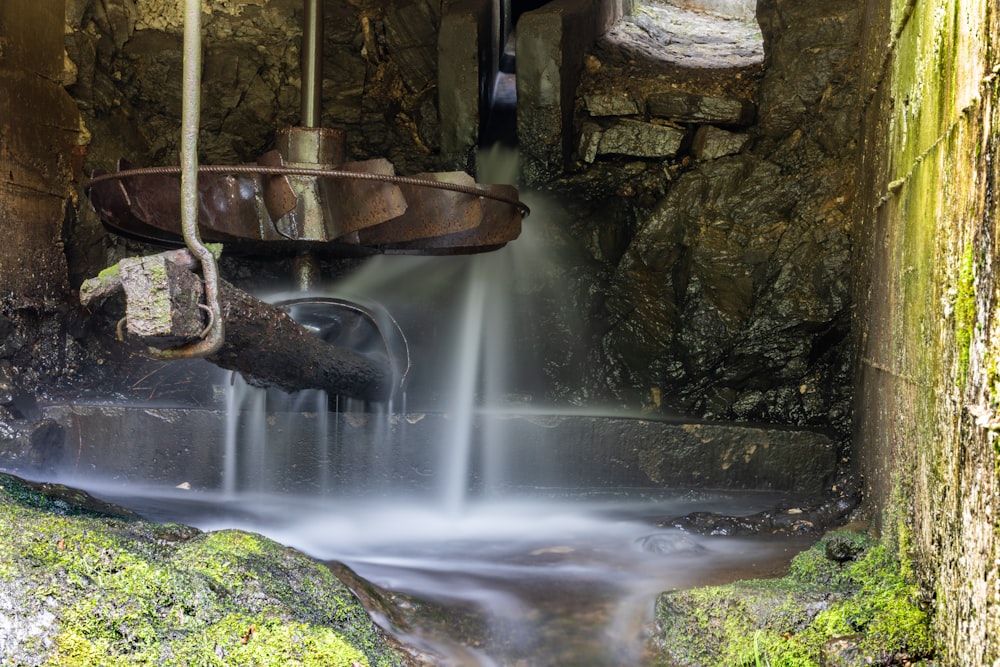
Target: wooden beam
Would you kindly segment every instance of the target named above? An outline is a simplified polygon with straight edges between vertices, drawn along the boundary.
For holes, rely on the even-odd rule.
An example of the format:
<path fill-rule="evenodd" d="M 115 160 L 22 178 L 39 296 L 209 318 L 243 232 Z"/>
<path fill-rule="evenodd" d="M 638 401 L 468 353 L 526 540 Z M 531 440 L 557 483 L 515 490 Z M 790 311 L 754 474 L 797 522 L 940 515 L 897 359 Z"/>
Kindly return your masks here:
<path fill-rule="evenodd" d="M 223 368 L 240 372 L 252 385 L 275 386 L 285 390 L 322 389 L 331 394 L 372 401 L 387 400 L 392 393 L 393 373 L 387 361 L 373 359 L 347 348 L 329 344 L 299 324 L 282 308 L 262 301 L 224 281 L 220 281 L 219 297 L 226 338 L 221 349 L 207 360 Z M 199 306 L 201 298 L 201 280 L 190 268 L 197 264 L 184 249 L 141 258 L 128 258 L 84 283 L 80 291 L 82 304 L 89 305 L 119 291 L 125 291 L 127 332 L 152 347 L 161 349 L 191 341 L 206 325 L 205 313 Z"/>

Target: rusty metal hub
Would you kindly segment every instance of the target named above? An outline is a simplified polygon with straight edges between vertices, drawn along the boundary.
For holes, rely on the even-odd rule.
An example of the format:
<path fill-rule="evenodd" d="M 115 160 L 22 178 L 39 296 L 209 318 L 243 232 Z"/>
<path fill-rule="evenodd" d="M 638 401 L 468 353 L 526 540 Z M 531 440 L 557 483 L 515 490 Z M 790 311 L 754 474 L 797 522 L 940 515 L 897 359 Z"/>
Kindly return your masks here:
<path fill-rule="evenodd" d="M 224 243 L 227 250 L 259 251 L 264 242 L 269 250 L 320 251 L 330 254 L 406 253 L 415 254 L 464 254 L 496 249 L 517 237 L 528 208 L 519 201 L 516 188 L 506 185 L 479 185 L 466 172 L 444 172 L 397 176 L 391 163 L 384 159 L 345 162 L 345 137 L 342 131 L 325 128 L 293 127 L 278 131 L 277 147 L 259 158 L 257 164 L 229 166 L 203 165 L 198 167 L 198 224 L 203 239 Z M 179 167 L 135 168 L 121 160 L 117 173 L 95 172 L 86 187 L 89 199 L 105 225 L 115 233 L 163 244 L 182 243 Z"/>

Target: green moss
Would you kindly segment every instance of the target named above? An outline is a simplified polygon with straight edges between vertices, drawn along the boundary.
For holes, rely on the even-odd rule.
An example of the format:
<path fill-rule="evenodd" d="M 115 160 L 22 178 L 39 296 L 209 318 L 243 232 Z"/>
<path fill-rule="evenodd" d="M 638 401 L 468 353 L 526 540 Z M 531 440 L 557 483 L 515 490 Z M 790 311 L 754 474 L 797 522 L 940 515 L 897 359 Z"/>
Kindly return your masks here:
<path fill-rule="evenodd" d="M 143 262 L 143 268 L 147 273 L 151 290 L 149 303 L 144 305 L 143 309 L 144 317 L 151 320 L 149 324 L 156 322 L 155 330 L 165 332 L 171 331 L 173 318 L 173 310 L 171 298 L 171 294 L 165 261 L 156 261 L 152 262 Z"/>
<path fill-rule="evenodd" d="M 175 648 L 175 660 L 177 664 L 192 665 L 199 664 L 236 666 L 279 665 L 296 665 L 314 667 L 350 667 L 354 663 L 365 664 L 368 660 L 360 651 L 346 643 L 338 634 L 327 628 L 316 628 L 300 623 L 288 623 L 264 616 L 232 614 L 202 631 L 188 637 Z M 211 647 L 210 653 L 205 647 Z"/>
<path fill-rule="evenodd" d="M 54 617 L 53 622 L 4 656 L 12 662 L 66 666 L 169 665 L 353 665 L 389 667 L 402 664 L 402 658 L 390 648 L 346 587 L 325 567 L 298 552 L 255 534 L 238 531 L 204 533 L 178 525 L 159 525 L 74 510 L 13 479 L 0 475 L 0 595 L 21 605 L 10 618 Z"/>
<path fill-rule="evenodd" d="M 106 281 L 109 279 L 116 279 L 120 277 L 120 268 L 117 263 L 104 269 L 98 273 L 97 280 L 102 281 Z"/>
<path fill-rule="evenodd" d="M 354 664 L 369 664 L 368 657 L 345 641 L 341 635 L 328 628 L 317 628 L 307 624 L 264 615 L 232 613 L 208 625 L 203 625 L 181 635 L 177 641 L 159 643 L 156 637 L 128 636 L 142 649 L 123 652 L 114 644 L 120 644 L 124 638 L 86 631 L 86 626 L 75 624 L 58 638 L 60 652 L 48 663 L 54 665 L 178 665 L 188 666 L 211 665 L 231 667 L 273 665 L 313 667 L 350 667 Z"/>
<path fill-rule="evenodd" d="M 658 600 L 657 623 L 662 632 L 653 642 L 665 665 L 748 667 L 763 665 L 791 667 L 817 667 L 822 663 L 823 647 L 830 639 L 851 636 L 854 651 L 877 664 L 894 654 L 916 658 L 932 655 L 934 648 L 929 616 L 916 603 L 917 589 L 910 579 L 904 576 L 894 550 L 886 544 L 875 544 L 867 536 L 854 533 L 833 533 L 794 560 L 786 578 L 752 581 L 666 594 Z M 862 551 L 856 560 L 840 563 L 828 557 L 831 540 L 846 540 Z"/>
<path fill-rule="evenodd" d="M 964 387 L 967 379 L 970 359 L 970 350 L 976 318 L 976 313 L 974 283 L 974 265 L 972 248 L 970 246 L 963 256 L 958 281 L 954 307 L 955 329 L 955 341 L 958 367 L 955 379 L 956 385 L 960 388 Z"/>
<path fill-rule="evenodd" d="M 934 646 L 928 614 L 915 603 L 919 596 L 916 586 L 904 577 L 898 560 L 885 545 L 878 545 L 869 550 L 865 557 L 846 568 L 847 577 L 857 584 L 857 590 L 818 614 L 807 629 L 795 639 L 804 647 L 820 645 L 833 637 L 857 634 L 861 637 L 856 646 L 862 654 L 881 660 L 898 653 L 918 657 L 928 656 L 933 652 Z"/>

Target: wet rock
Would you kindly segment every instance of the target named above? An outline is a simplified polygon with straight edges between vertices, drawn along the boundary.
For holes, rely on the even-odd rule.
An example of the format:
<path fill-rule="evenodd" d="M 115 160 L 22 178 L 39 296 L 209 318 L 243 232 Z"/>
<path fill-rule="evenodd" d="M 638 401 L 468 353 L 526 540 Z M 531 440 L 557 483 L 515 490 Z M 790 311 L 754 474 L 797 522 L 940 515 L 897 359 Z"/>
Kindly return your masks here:
<path fill-rule="evenodd" d="M 641 157 L 664 158 L 676 155 L 686 135 L 685 131 L 674 126 L 657 124 L 622 118 L 605 127 L 592 123 L 585 124 L 581 140 L 580 153 L 585 161 L 592 162 L 595 157 L 605 155 L 621 155 Z"/>
<path fill-rule="evenodd" d="M 784 507 L 743 516 L 731 516 L 708 512 L 694 512 L 681 517 L 659 520 L 658 525 L 669 526 L 697 534 L 721 536 L 742 536 L 760 534 L 781 534 L 792 535 L 821 534 L 843 524 L 860 503 L 860 495 L 855 491 L 841 493 L 824 501 L 799 507 Z M 867 543 L 853 538 L 851 533 L 833 534 L 824 541 L 829 559 L 841 562 L 852 560 L 867 547 Z"/>
<path fill-rule="evenodd" d="M 828 537 L 824 542 L 824 553 L 827 558 L 840 563 L 844 563 L 855 560 L 863 553 L 867 546 L 863 541 L 858 539 L 855 533 L 843 532 L 845 533 L 835 533 Z"/>
<path fill-rule="evenodd" d="M 851 246 L 848 204 L 851 198 L 857 127 L 843 121 L 857 105 L 856 77 L 850 75 L 858 35 L 851 30 L 856 17 L 846 3 L 806 7 L 776 0 L 758 5 L 770 59 L 759 85 L 768 93 L 757 96 L 750 71 L 727 71 L 728 78 L 688 69 L 684 81 L 662 63 L 632 55 L 637 65 L 622 63 L 616 51 L 602 43 L 601 68 L 585 76 L 580 97 L 628 92 L 632 98 L 649 99 L 648 110 L 674 118 L 705 118 L 707 109 L 729 121 L 749 122 L 749 107 L 740 101 L 757 100 L 756 119 L 744 135 L 703 123 L 691 145 L 692 160 L 660 167 L 669 181 L 658 201 L 653 188 L 633 195 L 633 217 L 623 224 L 626 247 L 599 286 L 607 327 L 601 334 L 599 369 L 614 368 L 592 383 L 633 401 L 649 394 L 650 387 L 660 388 L 663 407 L 710 418 L 799 424 L 831 424 L 846 437 L 850 428 L 850 356 Z M 598 153 L 601 118 L 581 118 L 580 157 L 589 170 L 607 160 L 586 162 Z M 818 94 L 809 109 L 792 112 L 801 94 Z M 642 181 L 632 176 L 619 190 L 634 194 Z M 817 61 L 794 56 L 813 48 L 824 55 Z M 607 237 L 606 219 L 590 222 Z M 634 69 L 640 84 L 627 83 Z M 822 36 L 814 45 L 811 40 L 815 30 Z"/>
<path fill-rule="evenodd" d="M 401 666 L 407 662 L 375 626 L 351 592 L 325 567 L 302 554 L 254 534 L 237 531 L 203 533 L 179 526 L 154 524 L 122 516 L 116 511 L 78 505 L 76 496 L 61 489 L 33 487 L 13 477 L 0 474 L 0 614 L 0 654 L 16 664 L 137 664 L 165 660 L 180 665 L 222 660 L 236 664 L 287 664 L 312 660 L 315 664 Z"/>
<path fill-rule="evenodd" d="M 0 406 L 6 406 L 11 405 L 14 401 L 14 379 L 12 366 L 8 360 L 0 360 Z"/>
<path fill-rule="evenodd" d="M 651 116 L 677 121 L 707 123 L 727 125 L 746 125 L 753 121 L 755 111 L 753 104 L 746 100 L 699 95 L 681 91 L 673 91 L 650 94 L 647 99 L 647 108 Z"/>
<path fill-rule="evenodd" d="M 662 555 L 695 555 L 707 551 L 704 546 L 689 536 L 678 532 L 659 533 L 646 536 L 636 539 L 636 545 L 642 551 Z"/>
<path fill-rule="evenodd" d="M 0 408 L 0 457 L 5 467 L 35 474 L 54 471 L 64 459 L 66 449 L 64 428 L 53 420 L 45 419 L 34 421 L 16 419 L 7 408 Z"/>
<path fill-rule="evenodd" d="M 702 125 L 695 133 L 691 148 L 692 155 L 698 160 L 710 160 L 725 156 L 739 153 L 748 144 L 750 139 L 747 134 L 727 131 L 711 125 Z"/>

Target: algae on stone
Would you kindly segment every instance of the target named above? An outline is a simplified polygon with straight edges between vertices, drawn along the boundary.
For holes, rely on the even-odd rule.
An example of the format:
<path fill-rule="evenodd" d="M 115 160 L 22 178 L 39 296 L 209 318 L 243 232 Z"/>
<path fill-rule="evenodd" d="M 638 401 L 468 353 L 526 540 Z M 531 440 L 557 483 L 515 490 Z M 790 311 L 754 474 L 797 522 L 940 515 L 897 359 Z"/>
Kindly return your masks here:
<path fill-rule="evenodd" d="M 795 558 L 786 576 L 779 579 L 742 581 L 727 585 L 664 593 L 657 601 L 655 634 L 649 642 L 660 667 L 754 667 L 761 665 L 792 667 L 818 667 L 831 659 L 831 650 L 847 650 L 861 664 L 889 664 L 890 659 L 920 660 L 934 653 L 929 614 L 918 605 L 919 593 L 890 547 L 859 533 L 839 531 L 827 535 L 816 545 Z"/>
<path fill-rule="evenodd" d="M 392 667 L 408 664 L 374 625 L 352 593 L 322 564 L 259 535 L 234 530 L 205 533 L 181 525 L 160 525 L 112 514 L 107 505 L 90 509 L 63 499 L 53 500 L 14 477 L 0 475 L 0 617 L 0 654 L 10 663 L 24 665 L 290 665 Z"/>

